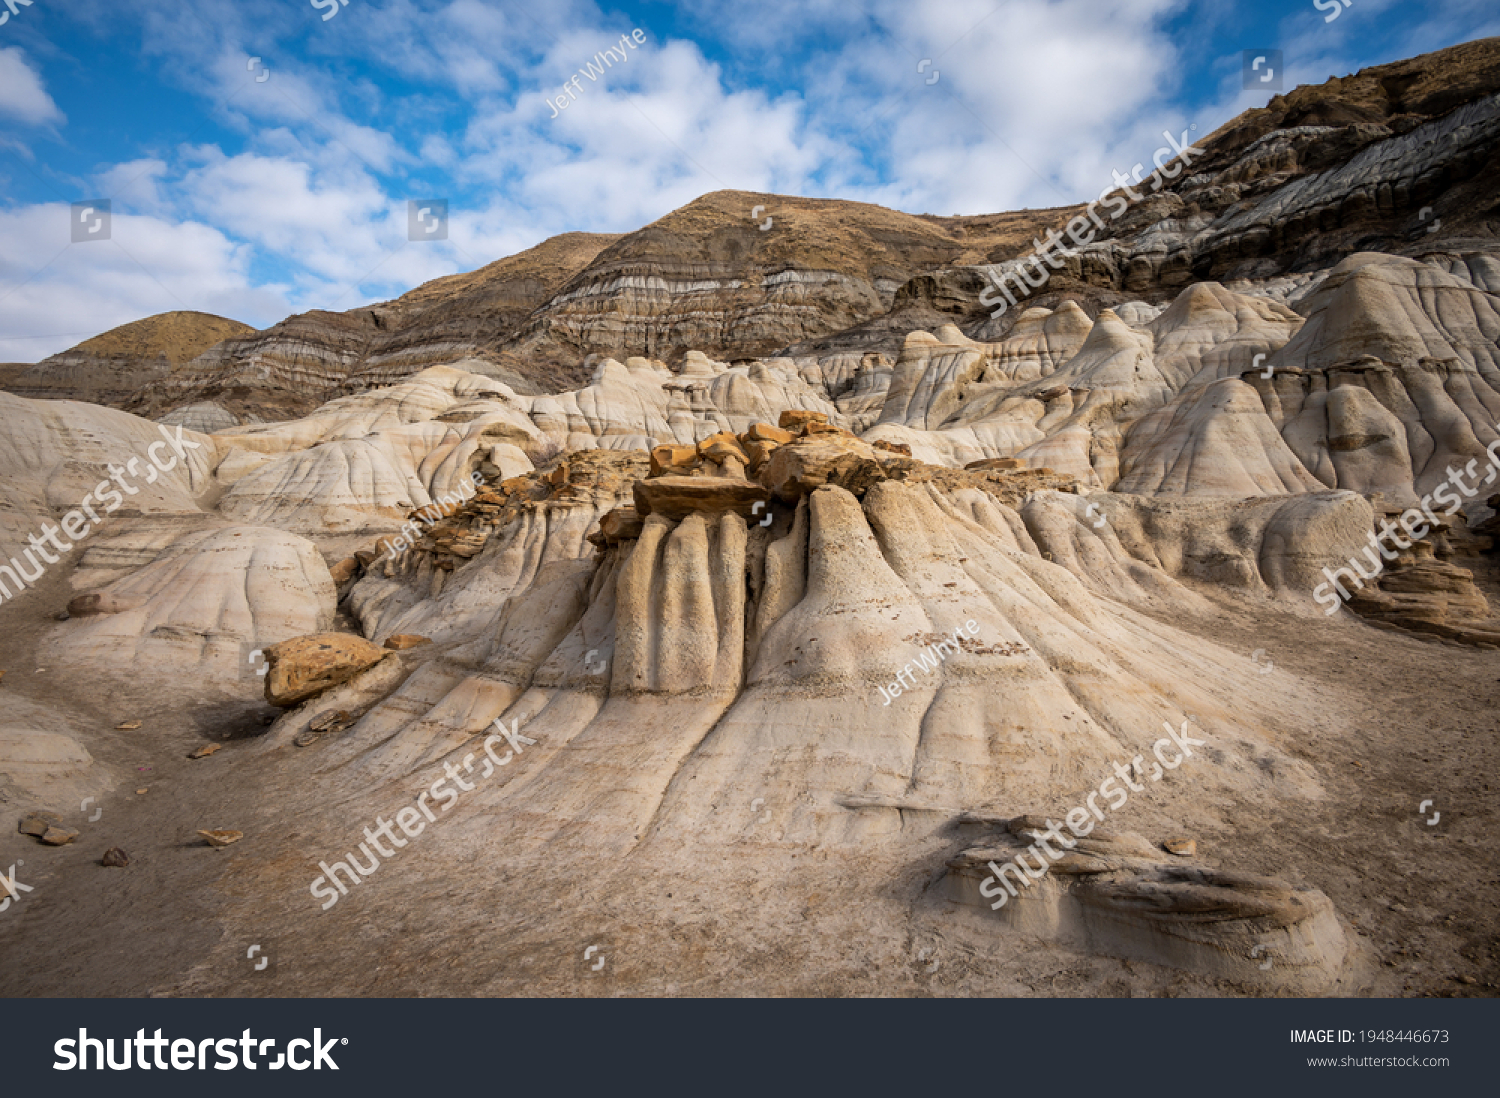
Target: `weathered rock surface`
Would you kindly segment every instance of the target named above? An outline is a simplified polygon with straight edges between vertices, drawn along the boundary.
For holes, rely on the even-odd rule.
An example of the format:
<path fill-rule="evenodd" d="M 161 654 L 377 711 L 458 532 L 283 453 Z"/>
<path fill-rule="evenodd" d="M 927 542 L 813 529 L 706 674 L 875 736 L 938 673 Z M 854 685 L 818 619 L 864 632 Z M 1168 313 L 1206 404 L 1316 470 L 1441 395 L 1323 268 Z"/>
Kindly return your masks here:
<path fill-rule="evenodd" d="M 1322 863 L 1311 842 L 1289 853 L 1286 883 L 1198 862 L 1193 835 L 1228 866 L 1279 856 L 1260 832 L 1346 801 L 1339 748 L 1362 751 L 1368 727 L 1314 707 L 1350 670 L 1251 659 L 1294 630 L 1330 652 L 1430 650 L 1370 625 L 1464 645 L 1495 643 L 1491 452 L 1500 453 L 1500 269 L 1475 150 L 1493 150 L 1491 43 L 1289 94 L 1207 140 L 1201 168 L 1144 199 L 1038 294 L 994 322 L 978 306 L 981 264 L 1014 261 L 1062 210 L 973 218 L 910 217 L 850 204 L 787 200 L 766 234 L 744 216 L 758 195 L 713 194 L 626 238 L 574 238 L 352 314 L 313 314 L 222 343 L 130 398 L 184 426 L 185 454 L 0 606 L 21 625 L 0 722 L 0 800 L 71 807 L 119 785 L 111 761 L 162 748 L 173 765 L 204 738 L 234 740 L 195 779 L 245 775 L 282 821 L 234 852 L 236 874 L 221 895 L 234 942 L 250 930 L 238 897 L 340 958 L 360 943 L 302 914 L 312 864 L 347 848 L 350 826 L 457 772 L 473 778 L 429 855 L 361 886 L 366 911 L 432 932 L 438 917 L 411 896 L 447 895 L 458 877 L 517 899 L 517 950 L 539 943 L 531 929 L 620 884 L 630 896 L 614 925 L 641 929 L 678 879 L 692 896 L 712 866 L 716 927 L 789 968 L 745 911 L 807 925 L 810 956 L 869 927 L 967 925 L 975 991 L 993 988 L 1028 935 L 1068 957 L 1101 953 L 1199 973 L 1202 986 L 1303 994 L 1355 987 L 1329 896 L 1359 899 L 1347 865 Z M 158 424 L 111 408 L 0 397 L 0 566 L 120 466 L 163 440 Z M 995 920 L 980 889 L 989 861 L 1009 858 L 1047 824 L 1019 809 L 1066 810 L 1161 734 L 1198 719 L 1210 744 L 1159 802 L 1131 803 L 1141 833 L 1096 830 L 1022 890 Z M 1463 506 L 1327 619 L 1313 592 L 1365 546 L 1378 517 L 1417 504 L 1472 465 Z M 1419 199 L 1463 234 L 1401 236 Z M 33 701 L 46 677 L 76 685 L 80 700 Z M 518 736 L 502 764 L 483 745 L 499 721 Z M 436 931 L 445 946 L 475 933 L 467 909 Z M 954 857 L 957 828 L 996 830 Z M 1429 70 L 1457 58 L 1469 66 L 1444 85 Z M 700 932 L 687 906 L 665 920 Z M 285 711 L 267 728 L 261 697 Z"/>
<path fill-rule="evenodd" d="M 1060 828 L 1067 850 L 1037 844 L 1043 817 L 1035 830 L 1009 826 L 1010 833 L 964 851 L 947 863 L 949 895 L 961 905 L 982 909 L 997 925 L 1024 928 L 1064 944 L 1086 941 L 1098 952 L 1196 971 L 1210 976 L 1313 993 L 1330 988 L 1340 973 L 1348 948 L 1330 900 L 1320 892 L 1263 876 L 1164 860 L 1161 852 L 1136 834 L 1096 831 L 1079 838 Z M 1195 850 L 1191 840 L 1174 840 L 1172 854 L 1191 859 Z"/>
<path fill-rule="evenodd" d="M 658 514 L 678 521 L 694 513 L 713 513 L 729 511 L 749 517 L 756 502 L 767 503 L 771 494 L 761 485 L 747 480 L 722 477 L 684 476 L 663 476 L 637 482 L 634 489 L 636 512 L 643 517 Z"/>
<path fill-rule="evenodd" d="M 269 669 L 265 683 L 265 698 L 273 705 L 291 707 L 353 678 L 386 657 L 386 651 L 357 636 L 325 633 L 291 639 L 268 647 L 265 654 Z"/>

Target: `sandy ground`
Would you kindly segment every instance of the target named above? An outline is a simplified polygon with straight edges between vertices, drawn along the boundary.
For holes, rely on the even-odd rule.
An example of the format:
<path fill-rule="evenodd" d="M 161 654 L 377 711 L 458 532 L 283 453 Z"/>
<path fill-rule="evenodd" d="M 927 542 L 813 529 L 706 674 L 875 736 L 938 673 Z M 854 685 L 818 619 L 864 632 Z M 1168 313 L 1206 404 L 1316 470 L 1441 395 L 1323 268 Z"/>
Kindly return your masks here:
<path fill-rule="evenodd" d="M 50 679 L 34 665 L 40 635 L 69 594 L 61 579 L 2 609 L 0 700 L 20 694 L 68 711 L 98 759 L 128 776 L 91 824 L 70 805 L 34 805 L 3 789 L 8 820 L 35 806 L 55 809 L 83 833 L 74 845 L 47 849 L 7 825 L 0 831 L 0 860 L 35 890 L 0 916 L 0 993 L 10 996 L 223 995 L 819 995 L 1210 996 L 1251 994 L 1249 987 L 1150 964 L 1091 955 L 1011 931 L 940 897 L 944 861 L 977 839 L 952 823 L 914 821 L 911 843 L 886 843 L 868 856 L 788 845 L 723 848 L 706 835 L 641 846 L 623 860 L 585 850 L 522 855 L 485 840 L 487 819 L 458 812 L 432 833 L 325 914 L 307 892 L 317 862 L 342 850 L 390 799 L 340 801 L 307 779 L 299 749 L 252 756 L 270 708 L 256 701 L 174 708 L 169 699 Z M 1300 675 L 1308 701 L 1303 729 L 1276 742 L 1315 770 L 1327 797 L 1275 818 L 1232 803 L 1194 804 L 1189 786 L 1158 803 L 1132 803 L 1116 824 L 1156 840 L 1186 826 L 1207 861 L 1319 888 L 1333 900 L 1352 951 L 1338 995 L 1493 996 L 1500 981 L 1500 856 L 1496 856 L 1500 653 L 1423 642 L 1346 622 L 1313 621 L 1214 595 L 1223 612 L 1173 624 L 1275 665 L 1270 675 Z M 205 826 L 245 830 L 246 840 L 222 851 L 205 847 L 194 833 Z M 134 861 L 125 869 L 98 865 L 107 847 L 122 846 Z M 211 740 L 225 744 L 211 759 L 187 760 L 186 753 Z M 1480 579 L 1494 605 L 1500 593 L 1489 568 Z M 137 733 L 112 731 L 127 718 L 145 722 Z"/>

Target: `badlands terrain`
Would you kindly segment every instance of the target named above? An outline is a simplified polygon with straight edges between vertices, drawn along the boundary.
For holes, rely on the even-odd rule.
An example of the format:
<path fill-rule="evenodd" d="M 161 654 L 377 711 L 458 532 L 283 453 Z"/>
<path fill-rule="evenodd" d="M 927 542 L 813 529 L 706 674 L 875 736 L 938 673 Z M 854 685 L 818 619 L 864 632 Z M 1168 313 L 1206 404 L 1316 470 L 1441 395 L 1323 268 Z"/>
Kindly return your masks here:
<path fill-rule="evenodd" d="M 22 886 L 0 916 L 0 991 L 8 995 L 1493 995 L 1499 979 L 1499 862 L 1500 520 L 1500 42 L 1490 39 L 1295 90 L 1201 138 L 1188 171 L 1151 177 L 1092 240 L 1055 256 L 1042 285 L 1001 313 L 992 286 L 1086 206 L 971 217 L 916 215 L 832 200 L 718 191 L 628 235 L 570 234 L 375 307 L 295 316 L 263 332 L 201 313 L 153 317 L 0 374 L 0 565 L 0 727 L 0 861 Z M 993 869 L 1027 855 L 1036 869 L 997 909 Z M 1042 866 L 1035 837 L 1074 817 L 1092 821 Z"/>

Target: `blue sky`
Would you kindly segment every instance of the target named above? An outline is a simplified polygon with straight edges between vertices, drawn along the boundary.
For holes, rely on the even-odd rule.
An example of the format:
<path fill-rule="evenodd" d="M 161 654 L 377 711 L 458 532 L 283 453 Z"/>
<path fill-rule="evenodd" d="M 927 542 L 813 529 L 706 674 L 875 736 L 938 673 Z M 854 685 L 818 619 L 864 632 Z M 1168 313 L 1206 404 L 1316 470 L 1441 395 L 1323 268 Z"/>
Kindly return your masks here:
<path fill-rule="evenodd" d="M 1111 170 L 1149 159 L 1165 129 L 1205 134 L 1274 93 L 1241 86 L 1244 49 L 1281 49 L 1286 88 L 1500 32 L 1500 11 L 1488 0 L 1452 0 L 1441 5 L 1353 0 L 1330 21 L 1332 0 L 1238 4 L 1158 0 L 798 0 L 697 4 L 498 0 L 322 0 L 8 0 L 0 3 L 0 361 L 33 361 L 124 322 L 174 309 L 204 310 L 264 328 L 294 311 L 349 308 L 394 297 L 430 278 L 478 267 L 568 230 L 630 232 L 707 192 L 725 188 L 868 201 L 914 213 L 971 214 L 1087 201 L 1111 180 Z M 407 201 L 439 198 L 449 202 L 448 240 L 409 241 Z M 71 202 L 111 200 L 110 239 L 71 243 Z M 611 46 L 624 56 L 591 80 L 584 66 Z"/>

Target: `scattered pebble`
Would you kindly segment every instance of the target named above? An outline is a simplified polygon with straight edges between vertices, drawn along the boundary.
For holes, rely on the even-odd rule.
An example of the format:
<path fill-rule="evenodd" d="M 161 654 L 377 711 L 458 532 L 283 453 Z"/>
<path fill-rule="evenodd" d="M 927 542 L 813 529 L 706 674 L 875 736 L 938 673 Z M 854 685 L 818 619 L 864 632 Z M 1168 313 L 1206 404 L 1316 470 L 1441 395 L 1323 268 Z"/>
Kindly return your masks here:
<path fill-rule="evenodd" d="M 111 847 L 103 855 L 100 864 L 107 867 L 126 867 L 131 863 L 127 854 L 120 847 Z"/>
<path fill-rule="evenodd" d="M 213 754 L 219 750 L 221 745 L 217 743 L 209 743 L 190 753 L 187 757 L 190 759 L 198 759 L 207 757 Z"/>
<path fill-rule="evenodd" d="M 1174 838 L 1163 842 L 1163 848 L 1171 854 L 1183 857 L 1192 857 L 1196 855 L 1196 840 L 1189 838 Z"/>
<path fill-rule="evenodd" d="M 143 795 L 148 792 L 148 788 L 141 788 L 136 790 L 137 795 Z"/>
<path fill-rule="evenodd" d="M 235 843 L 243 837 L 243 833 L 235 830 L 219 829 L 200 830 L 196 833 L 203 837 L 209 845 L 217 848 L 226 846 Z"/>
<path fill-rule="evenodd" d="M 130 720 L 117 725 L 115 730 L 124 731 L 132 731 L 140 729 L 143 723 L 139 720 Z"/>
<path fill-rule="evenodd" d="M 313 720 L 302 734 L 295 738 L 294 743 L 300 747 L 309 746 L 324 736 L 344 732 L 356 722 L 356 718 L 346 710 L 331 710 L 323 713 Z"/>
<path fill-rule="evenodd" d="M 388 637 L 384 643 L 383 647 L 390 650 L 401 651 L 426 645 L 431 644 L 433 640 L 425 636 L 410 634 L 398 634 Z"/>

